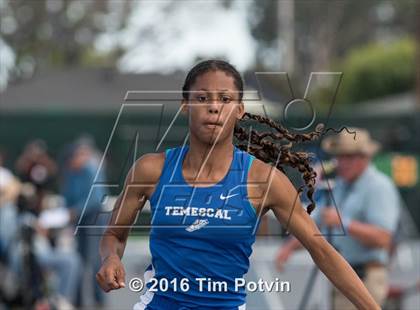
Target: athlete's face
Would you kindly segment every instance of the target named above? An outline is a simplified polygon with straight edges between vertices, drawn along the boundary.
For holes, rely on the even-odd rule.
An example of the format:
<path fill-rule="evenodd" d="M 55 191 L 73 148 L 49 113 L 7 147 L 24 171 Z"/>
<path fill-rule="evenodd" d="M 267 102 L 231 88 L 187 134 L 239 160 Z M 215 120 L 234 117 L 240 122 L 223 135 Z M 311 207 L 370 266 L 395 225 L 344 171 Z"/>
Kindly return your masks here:
<path fill-rule="evenodd" d="M 188 101 L 183 99 L 182 104 L 182 110 L 189 116 L 189 122 L 190 134 L 195 138 L 205 143 L 211 144 L 216 143 L 222 143 L 228 139 L 232 139 L 234 127 L 237 120 L 241 119 L 244 113 L 244 106 L 243 102 L 239 100 L 240 96 L 234 82 L 234 78 L 222 71 L 218 70 L 215 71 L 211 70 L 197 77 L 194 83 L 191 87 Z"/>

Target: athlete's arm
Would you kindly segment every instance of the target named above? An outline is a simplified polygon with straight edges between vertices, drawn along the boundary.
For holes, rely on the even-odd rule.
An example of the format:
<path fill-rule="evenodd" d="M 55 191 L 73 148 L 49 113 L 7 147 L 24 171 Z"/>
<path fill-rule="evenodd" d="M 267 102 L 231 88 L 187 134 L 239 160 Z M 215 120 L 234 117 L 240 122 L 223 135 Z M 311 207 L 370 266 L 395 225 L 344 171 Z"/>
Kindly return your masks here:
<path fill-rule="evenodd" d="M 125 286 L 125 271 L 121 261 L 127 241 L 130 230 L 136 219 L 137 215 L 142 209 L 159 178 L 162 169 L 164 158 L 162 154 L 147 154 L 139 158 L 130 170 L 126 178 L 123 190 L 118 197 L 113 210 L 109 225 L 103 235 L 100 244 L 100 254 L 102 261 L 102 265 L 96 276 L 98 282 L 102 289 L 107 292 L 113 289 L 118 289 Z"/>
<path fill-rule="evenodd" d="M 352 268 L 345 260 L 321 235 L 321 233 L 312 219 L 301 205 L 297 191 L 286 176 L 279 170 L 266 164 L 266 171 L 269 171 L 270 176 L 265 185 L 266 199 L 265 197 L 264 207 L 272 210 L 279 221 L 288 231 L 296 237 L 309 252 L 314 261 L 321 270 L 342 293 L 359 309 L 380 309 L 362 282 Z"/>

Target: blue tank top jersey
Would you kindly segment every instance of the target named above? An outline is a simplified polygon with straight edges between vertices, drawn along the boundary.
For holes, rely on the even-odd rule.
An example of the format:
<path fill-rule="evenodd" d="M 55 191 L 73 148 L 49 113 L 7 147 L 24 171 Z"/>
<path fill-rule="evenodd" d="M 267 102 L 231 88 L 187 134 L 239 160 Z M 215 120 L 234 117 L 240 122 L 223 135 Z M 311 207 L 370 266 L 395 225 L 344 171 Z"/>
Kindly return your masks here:
<path fill-rule="evenodd" d="M 150 292 L 153 282 L 146 283 L 148 290 L 141 298 L 144 304 L 154 304 L 152 299 L 172 300 L 185 308 L 189 307 L 197 309 L 215 308 L 222 309 L 244 309 L 246 293 L 242 285 L 235 290 L 235 279 L 242 279 L 249 269 L 249 260 L 259 223 L 258 217 L 248 198 L 247 189 L 248 172 L 254 156 L 234 146 L 233 159 L 229 170 L 223 179 L 216 184 L 205 187 L 194 187 L 186 182 L 182 174 L 182 164 L 189 147 L 189 145 L 166 149 L 164 166 L 158 183 L 150 199 L 152 213 L 150 239 L 150 250 L 152 257 L 152 262 L 146 270 L 145 278 L 152 276 L 157 280 L 154 287 L 158 291 Z M 152 306 L 144 309 L 154 309 Z"/>

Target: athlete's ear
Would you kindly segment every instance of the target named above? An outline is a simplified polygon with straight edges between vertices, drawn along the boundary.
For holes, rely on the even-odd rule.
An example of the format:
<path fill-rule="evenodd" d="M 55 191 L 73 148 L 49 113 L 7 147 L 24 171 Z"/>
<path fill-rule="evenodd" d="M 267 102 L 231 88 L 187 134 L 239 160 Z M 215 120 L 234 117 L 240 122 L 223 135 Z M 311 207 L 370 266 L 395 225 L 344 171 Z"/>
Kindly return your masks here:
<path fill-rule="evenodd" d="M 189 110 L 188 101 L 184 99 L 181 102 L 181 113 L 186 114 L 184 115 L 188 115 Z"/>
<path fill-rule="evenodd" d="M 239 120 L 242 119 L 243 116 L 245 112 L 244 104 L 243 101 L 241 101 L 238 103 L 237 110 L 237 117 L 235 117 Z"/>

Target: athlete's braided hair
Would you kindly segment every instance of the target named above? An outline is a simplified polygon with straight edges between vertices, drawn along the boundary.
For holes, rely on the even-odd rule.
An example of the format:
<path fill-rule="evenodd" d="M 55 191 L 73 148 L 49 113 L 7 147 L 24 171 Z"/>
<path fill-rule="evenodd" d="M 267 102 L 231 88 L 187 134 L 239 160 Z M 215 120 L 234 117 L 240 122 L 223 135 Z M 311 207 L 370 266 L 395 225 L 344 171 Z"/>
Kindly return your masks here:
<path fill-rule="evenodd" d="M 237 147 L 248 152 L 266 163 L 274 163 L 278 169 L 285 173 L 284 166 L 289 166 L 297 169 L 301 173 L 307 189 L 307 196 L 310 201 L 306 211 L 310 214 L 315 207 L 315 203 L 313 199 L 313 195 L 315 188 L 316 173 L 310 165 L 310 161 L 309 154 L 304 152 L 297 152 L 290 150 L 295 143 L 314 140 L 320 137 L 323 131 L 323 127 L 321 124 L 316 127 L 315 131 L 307 134 L 295 134 L 290 132 L 280 124 L 268 118 L 246 112 L 243 117 L 236 125 L 234 131 L 234 135 L 240 142 L 243 141 L 246 143 L 237 144 Z M 220 60 L 207 60 L 199 63 L 191 69 L 186 78 L 182 90 L 184 99 L 188 101 L 189 95 L 189 91 L 197 77 L 209 71 L 216 70 L 220 70 L 233 77 L 235 85 L 239 92 L 239 102 L 243 97 L 243 81 L 238 71 L 230 63 Z M 255 130 L 248 131 L 238 124 L 247 119 L 253 120 L 266 125 L 276 130 L 276 132 L 258 132 Z M 276 142 L 288 141 L 287 144 L 279 145 L 266 138 L 270 138 Z M 299 194 L 303 190 L 303 186 L 298 189 Z"/>

